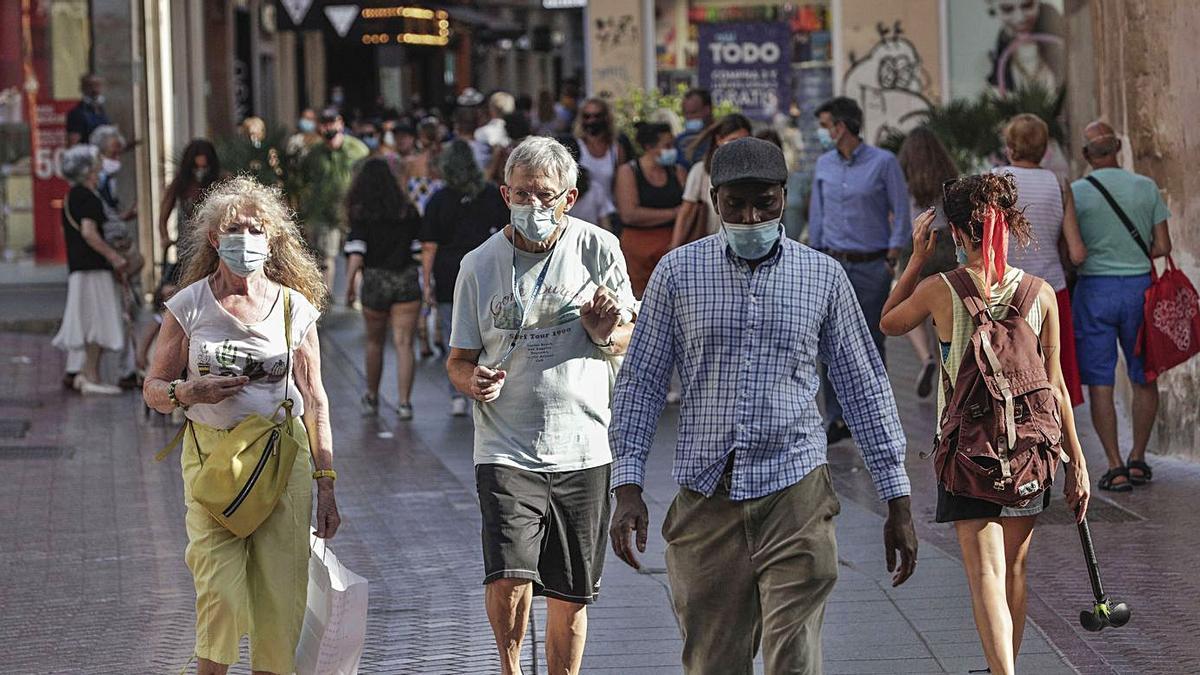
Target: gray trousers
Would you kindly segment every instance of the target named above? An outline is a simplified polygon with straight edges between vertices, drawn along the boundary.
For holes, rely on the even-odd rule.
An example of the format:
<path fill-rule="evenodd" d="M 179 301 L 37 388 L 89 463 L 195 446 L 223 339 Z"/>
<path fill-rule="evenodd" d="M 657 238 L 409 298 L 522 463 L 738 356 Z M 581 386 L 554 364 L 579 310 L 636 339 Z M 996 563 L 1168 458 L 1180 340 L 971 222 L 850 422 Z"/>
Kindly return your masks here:
<path fill-rule="evenodd" d="M 879 351 L 881 359 L 886 363 L 886 357 L 884 344 L 885 338 L 880 328 L 883 307 L 890 292 L 893 276 L 885 259 L 859 263 L 839 261 L 846 272 L 855 293 L 873 339 Z M 827 424 L 844 420 L 842 407 L 823 367 L 822 369 L 822 391 L 825 407 L 825 420 Z"/>
<path fill-rule="evenodd" d="M 752 675 L 755 656 L 762 642 L 766 672 L 775 675 L 819 675 L 822 671 L 821 631 L 826 601 L 837 579 L 838 569 L 834 517 L 841 511 L 827 465 L 822 465 L 792 486 L 758 499 L 733 502 L 723 488 L 711 497 L 682 488 L 671 505 L 663 525 L 663 535 L 667 543 L 666 560 L 674 608 L 683 634 L 683 664 L 686 675 Z"/>

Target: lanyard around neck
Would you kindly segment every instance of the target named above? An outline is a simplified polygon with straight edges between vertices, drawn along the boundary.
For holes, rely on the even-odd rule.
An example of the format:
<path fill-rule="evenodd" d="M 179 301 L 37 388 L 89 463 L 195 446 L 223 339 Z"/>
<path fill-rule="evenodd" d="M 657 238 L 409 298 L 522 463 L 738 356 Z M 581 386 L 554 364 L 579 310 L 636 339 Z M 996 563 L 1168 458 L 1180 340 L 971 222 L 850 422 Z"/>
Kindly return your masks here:
<path fill-rule="evenodd" d="M 508 347 L 494 367 L 498 369 L 512 354 L 516 349 L 519 337 L 524 327 L 530 307 L 535 303 L 537 297 L 540 293 L 553 257 L 555 248 L 551 249 L 550 253 L 546 258 L 530 294 L 528 302 L 524 304 L 520 302 L 520 297 L 517 285 L 516 264 L 517 250 L 514 240 L 513 247 L 513 257 L 511 271 L 511 287 L 514 304 L 521 308 L 519 323 Z"/>

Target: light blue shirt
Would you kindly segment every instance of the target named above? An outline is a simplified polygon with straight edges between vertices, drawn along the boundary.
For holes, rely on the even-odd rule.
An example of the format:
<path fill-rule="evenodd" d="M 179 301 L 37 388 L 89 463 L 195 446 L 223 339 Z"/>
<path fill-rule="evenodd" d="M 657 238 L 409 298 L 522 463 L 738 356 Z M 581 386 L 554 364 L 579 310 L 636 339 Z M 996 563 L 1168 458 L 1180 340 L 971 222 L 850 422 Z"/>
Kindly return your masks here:
<path fill-rule="evenodd" d="M 1071 185 L 1080 232 L 1088 253 L 1087 258 L 1079 272 L 1085 276 L 1136 276 L 1149 274 L 1151 262 L 1100 192 L 1085 179 L 1079 179 Z M 1091 175 L 1105 187 L 1133 223 L 1147 246 L 1153 246 L 1153 226 L 1170 218 L 1170 213 L 1162 198 L 1158 187 L 1152 179 L 1120 168 L 1103 168 L 1092 171 Z"/>
<path fill-rule="evenodd" d="M 873 253 L 892 248 L 903 248 L 911 242 L 911 227 L 908 190 L 902 169 L 892 152 L 861 143 L 847 160 L 835 149 L 820 156 L 815 165 L 809 212 L 809 243 L 813 248 L 858 253 Z"/>
<path fill-rule="evenodd" d="M 755 269 L 729 251 L 723 231 L 669 253 L 660 261 L 648 284 L 632 340 L 615 385 L 609 439 L 615 462 L 611 486 L 643 483 L 646 461 L 665 400 L 672 368 L 677 366 L 682 383 L 680 421 L 673 474 L 679 485 L 709 495 L 715 491 L 730 453 L 735 453 L 730 498 L 737 500 L 759 498 L 790 486 L 827 461 L 826 436 L 815 398 L 821 384 L 817 365 L 824 362 L 881 498 L 890 499 L 910 493 L 909 481 L 904 466 L 906 442 L 888 377 L 846 274 L 835 260 L 784 237 L 776 252 Z"/>

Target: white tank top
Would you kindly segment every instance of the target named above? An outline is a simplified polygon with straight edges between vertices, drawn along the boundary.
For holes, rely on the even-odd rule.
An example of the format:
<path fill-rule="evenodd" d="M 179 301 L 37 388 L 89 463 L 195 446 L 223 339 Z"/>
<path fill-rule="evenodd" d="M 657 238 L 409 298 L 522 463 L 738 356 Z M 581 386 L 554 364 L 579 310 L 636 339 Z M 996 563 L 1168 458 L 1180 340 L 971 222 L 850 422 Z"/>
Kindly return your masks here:
<path fill-rule="evenodd" d="M 1066 279 L 1058 251 L 1058 243 L 1061 235 L 1064 210 L 1060 183 L 1052 171 L 1039 168 L 1026 168 L 1009 166 L 995 169 L 995 173 L 1001 174 L 1011 172 L 1014 176 L 1018 192 L 1017 208 L 1023 210 L 1032 227 L 1033 241 L 1025 248 L 1010 238 L 1008 263 L 1045 280 L 1057 292 L 1067 288 Z"/>
<path fill-rule="evenodd" d="M 571 210 L 571 216 L 593 224 L 599 223 L 601 218 L 609 215 L 615 211 L 612 195 L 617 153 L 614 143 L 602 157 L 596 157 L 591 154 L 582 139 L 576 139 L 579 149 L 579 165 L 589 172 L 589 185 L 588 192 L 584 194 Z"/>

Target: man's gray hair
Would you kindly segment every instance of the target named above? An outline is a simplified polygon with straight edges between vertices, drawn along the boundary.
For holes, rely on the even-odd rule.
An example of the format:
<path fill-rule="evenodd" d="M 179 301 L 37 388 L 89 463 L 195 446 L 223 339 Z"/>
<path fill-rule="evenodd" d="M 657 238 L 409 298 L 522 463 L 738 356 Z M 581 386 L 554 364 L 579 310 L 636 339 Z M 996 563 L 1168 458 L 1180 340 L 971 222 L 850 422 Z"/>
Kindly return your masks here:
<path fill-rule="evenodd" d="M 115 125 L 101 125 L 96 128 L 89 137 L 88 142 L 92 145 L 100 149 L 101 153 L 107 152 L 109 143 L 114 139 L 118 140 L 121 146 L 125 146 L 125 139 L 118 129 Z"/>
<path fill-rule="evenodd" d="M 64 179 L 73 184 L 81 184 L 100 163 L 99 151 L 95 146 L 87 144 L 79 144 L 68 149 L 61 155 L 61 173 Z"/>
<path fill-rule="evenodd" d="M 505 182 L 510 183 L 514 169 L 521 166 L 527 173 L 545 175 L 559 181 L 559 190 L 576 187 L 578 172 L 577 163 L 570 153 L 562 144 L 550 137 L 530 136 L 513 149 L 506 163 L 504 171 Z"/>
<path fill-rule="evenodd" d="M 1105 134 L 1085 143 L 1090 155 L 1094 157 L 1106 157 L 1114 154 L 1119 150 L 1120 146 L 1119 140 L 1115 135 Z"/>
<path fill-rule="evenodd" d="M 502 115 L 509 115 L 513 113 L 515 109 L 515 99 L 513 95 L 504 91 L 498 91 L 489 96 L 489 104 L 494 110 Z"/>

